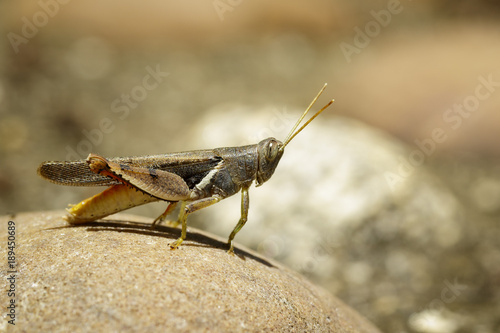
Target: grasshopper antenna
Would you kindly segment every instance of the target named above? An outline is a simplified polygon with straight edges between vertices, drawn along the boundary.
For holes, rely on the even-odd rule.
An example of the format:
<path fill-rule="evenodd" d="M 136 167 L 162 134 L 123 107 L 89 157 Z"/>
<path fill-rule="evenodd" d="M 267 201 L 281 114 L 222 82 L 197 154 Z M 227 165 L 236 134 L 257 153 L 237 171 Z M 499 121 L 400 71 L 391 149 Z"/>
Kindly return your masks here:
<path fill-rule="evenodd" d="M 295 124 L 285 140 L 283 144 L 282 149 L 299 133 L 313 120 L 321 113 L 333 103 L 334 101 L 333 99 L 327 104 L 317 112 L 303 125 L 296 131 L 295 132 L 296 129 L 310 110 L 316 101 L 325 89 L 327 85 L 327 83 L 325 83 L 321 90 L 319 92 L 302 115 L 301 116 Z"/>

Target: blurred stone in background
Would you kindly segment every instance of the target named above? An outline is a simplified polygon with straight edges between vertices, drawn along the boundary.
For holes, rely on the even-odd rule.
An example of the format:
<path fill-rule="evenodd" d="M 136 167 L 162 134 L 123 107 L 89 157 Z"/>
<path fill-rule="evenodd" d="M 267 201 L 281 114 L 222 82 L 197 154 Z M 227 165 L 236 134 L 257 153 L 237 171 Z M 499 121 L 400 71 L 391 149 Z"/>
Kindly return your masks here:
<path fill-rule="evenodd" d="M 349 119 L 340 117 L 314 122 L 290 143 L 280 164 L 272 178 L 263 186 L 250 191 L 250 210 L 248 223 L 238 235 L 237 240 L 292 267 L 347 301 L 387 331 L 396 332 L 408 329 L 399 318 L 414 318 L 405 323 L 417 331 L 431 332 L 429 321 L 444 321 L 443 327 L 475 327 L 477 317 L 494 316 L 494 310 L 485 305 L 464 312 L 462 307 L 472 301 L 476 292 L 495 286 L 494 275 L 497 269 L 487 265 L 477 265 L 488 256 L 496 256 L 500 249 L 490 228 L 498 228 L 486 222 L 471 224 L 463 207 L 447 186 L 425 167 L 411 162 L 416 151 L 408 148 L 381 132 Z M 193 132 L 205 133 L 204 139 L 216 145 L 225 140 L 245 143 L 249 139 L 244 133 L 259 133 L 258 124 L 270 124 L 262 126 L 260 134 L 264 136 L 273 126 L 285 129 L 275 133 L 278 138 L 283 138 L 293 123 L 289 117 L 282 123 L 276 120 L 277 115 L 300 115 L 299 111 L 265 109 L 250 115 L 247 108 L 234 106 L 207 113 Z M 228 234 L 239 218 L 239 197 L 235 196 L 200 214 L 195 224 L 221 235 Z M 240 124 L 241 131 L 228 138 L 228 129 L 236 123 Z M 228 122 L 217 122 L 223 115 Z M 493 187 L 484 191 L 495 191 Z M 224 222 L 214 224 L 209 221 Z"/>
<path fill-rule="evenodd" d="M 109 156 L 144 155 L 256 142 L 267 135 L 282 138 L 325 81 L 330 85 L 317 105 L 335 97 L 335 105 L 292 141 L 273 178 L 262 187 L 250 190 L 251 206 L 249 221 L 236 240 L 279 260 L 321 284 L 375 322 L 383 331 L 404 332 L 498 331 L 493 305 L 498 303 L 498 219 L 500 215 L 500 179 L 498 135 L 500 131 L 499 5 L 491 1 L 385 1 L 357 2 L 316 0 L 301 4 L 255 1 L 198 3 L 154 1 L 147 4 L 128 1 L 45 2 L 2 2 L 0 33 L 5 37 L 0 49 L 0 214 L 60 208 L 92 195 L 100 189 L 55 186 L 38 178 L 35 171 L 40 161 L 84 158 L 91 152 Z M 226 237 L 239 217 L 239 197 L 234 197 L 194 215 L 192 222 Z M 154 218 L 164 210 L 164 204 L 152 204 L 133 211 Z M 223 225 L 210 225 L 213 220 L 225 220 Z"/>

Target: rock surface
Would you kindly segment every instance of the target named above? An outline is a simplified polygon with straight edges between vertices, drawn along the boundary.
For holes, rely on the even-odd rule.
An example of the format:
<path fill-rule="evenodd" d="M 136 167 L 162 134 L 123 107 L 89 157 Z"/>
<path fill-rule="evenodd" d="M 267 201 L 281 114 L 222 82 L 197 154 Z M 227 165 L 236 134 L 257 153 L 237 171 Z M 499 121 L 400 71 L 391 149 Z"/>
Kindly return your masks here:
<path fill-rule="evenodd" d="M 16 286 L 16 329 L 49 332 L 78 331 L 107 332 L 113 331 L 130 332 L 263 331 L 379 332 L 368 321 L 326 291 L 315 286 L 298 274 L 248 250 L 237 247 L 233 256 L 227 254 L 225 241 L 191 229 L 186 240 L 178 250 L 170 251 L 167 244 L 178 237 L 179 231 L 162 225 L 156 230 L 149 229 L 149 220 L 128 215 L 116 215 L 110 220 L 78 226 L 69 226 L 60 218 L 62 211 L 20 214 L 13 217 L 2 216 L 2 235 L 6 233 L 8 220 L 13 220 L 16 226 L 16 246 L 15 251 L 17 267 Z M 3 317 L 0 330 L 14 328 Z M 1 293 L 2 306 L 10 301 L 5 293 Z M 6 257 L 5 246 L 1 248 L 2 258 Z M 6 268 L 2 264 L 2 276 L 6 275 Z"/>

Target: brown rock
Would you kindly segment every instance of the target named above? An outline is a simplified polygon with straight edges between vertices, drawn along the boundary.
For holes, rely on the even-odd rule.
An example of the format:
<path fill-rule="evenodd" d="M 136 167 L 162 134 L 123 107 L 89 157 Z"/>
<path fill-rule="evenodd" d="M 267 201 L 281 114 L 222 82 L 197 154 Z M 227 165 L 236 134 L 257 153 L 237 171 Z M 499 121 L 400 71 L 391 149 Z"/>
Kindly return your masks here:
<path fill-rule="evenodd" d="M 62 211 L 51 212 L 21 214 L 14 217 L 2 217 L 2 234 L 6 232 L 7 220 L 14 220 L 16 227 L 16 244 L 15 253 L 17 266 L 16 283 L 16 328 L 28 331 L 59 332 L 63 331 L 128 332 L 258 331 L 380 332 L 364 318 L 324 290 L 315 286 L 298 274 L 246 249 L 236 247 L 235 256 L 227 255 L 225 241 L 191 228 L 187 240 L 175 251 L 169 250 L 168 243 L 179 236 L 179 230 L 160 225 L 157 230 L 149 230 L 149 220 L 128 215 L 115 215 L 113 219 L 79 226 L 69 226 L 61 219 Z M 0 296 L 2 307 L 11 300 L 3 291 Z M 0 328 L 12 328 L 4 317 Z M 2 258 L 6 258 L 6 245 L 1 248 Z M 7 273 L 2 265 L 2 276 Z"/>

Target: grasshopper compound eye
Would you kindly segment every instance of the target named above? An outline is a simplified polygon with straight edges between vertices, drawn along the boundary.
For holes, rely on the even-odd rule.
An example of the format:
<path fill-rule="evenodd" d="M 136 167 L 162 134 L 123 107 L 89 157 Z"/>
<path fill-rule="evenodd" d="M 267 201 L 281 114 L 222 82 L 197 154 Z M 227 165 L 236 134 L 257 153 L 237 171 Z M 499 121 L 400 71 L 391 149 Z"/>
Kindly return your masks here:
<path fill-rule="evenodd" d="M 275 160 L 281 147 L 283 146 L 283 144 L 275 140 L 272 140 L 271 142 L 270 140 L 267 146 L 267 150 L 265 156 L 266 160 L 271 161 Z"/>

